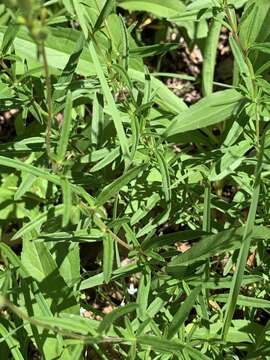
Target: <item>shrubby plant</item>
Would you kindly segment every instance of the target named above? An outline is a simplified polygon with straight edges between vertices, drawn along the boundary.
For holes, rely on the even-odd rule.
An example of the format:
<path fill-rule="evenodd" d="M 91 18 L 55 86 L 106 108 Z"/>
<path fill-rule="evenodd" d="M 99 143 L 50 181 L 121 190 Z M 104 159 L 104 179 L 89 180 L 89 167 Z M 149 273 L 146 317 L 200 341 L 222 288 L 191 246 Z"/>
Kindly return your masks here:
<path fill-rule="evenodd" d="M 266 0 L 209 1 L 151 0 L 47 0 L 5 0 L 0 6 L 0 110 L 3 115 L 0 131 L 1 201 L 0 211 L 1 233 L 1 290 L 0 347 L 1 359 L 163 359 L 269 359 L 269 208 L 269 102 L 270 2 Z M 170 56 L 179 54 L 184 43 L 191 49 L 195 44 L 203 56 L 201 75 L 170 72 Z M 228 35 L 229 57 L 233 62 L 228 81 L 217 81 L 217 53 L 221 31 Z M 202 94 L 200 100 L 190 106 L 166 86 L 166 77 L 188 81 Z M 153 22 L 151 43 L 145 41 L 144 27 Z M 106 315 L 101 308 L 110 305 Z"/>

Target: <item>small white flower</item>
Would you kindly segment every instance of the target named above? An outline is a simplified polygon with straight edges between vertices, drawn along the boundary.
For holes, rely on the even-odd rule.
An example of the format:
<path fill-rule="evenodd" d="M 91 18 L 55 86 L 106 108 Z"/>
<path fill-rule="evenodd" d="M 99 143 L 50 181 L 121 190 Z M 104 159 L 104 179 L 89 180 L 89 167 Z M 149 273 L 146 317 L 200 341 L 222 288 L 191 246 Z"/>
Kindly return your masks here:
<path fill-rule="evenodd" d="M 87 310 L 82 307 L 80 307 L 80 316 L 83 316 L 84 314 Z"/>
<path fill-rule="evenodd" d="M 133 283 L 131 283 L 128 289 L 128 293 L 131 295 L 133 295 L 137 292 L 137 288 L 135 288 Z"/>

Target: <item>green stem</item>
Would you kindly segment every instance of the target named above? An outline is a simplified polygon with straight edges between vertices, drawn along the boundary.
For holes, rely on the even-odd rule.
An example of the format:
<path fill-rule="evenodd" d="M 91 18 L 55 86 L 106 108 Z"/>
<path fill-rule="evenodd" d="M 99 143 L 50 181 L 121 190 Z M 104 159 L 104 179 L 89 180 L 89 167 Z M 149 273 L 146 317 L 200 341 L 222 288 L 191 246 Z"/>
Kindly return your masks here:
<path fill-rule="evenodd" d="M 90 336 L 93 334 L 87 335 L 83 335 L 65 330 L 53 325 L 49 325 L 41 320 L 33 319 L 35 318 L 30 317 L 22 311 L 19 307 L 15 305 L 6 298 L 1 298 L 0 309 L 5 307 L 15 314 L 20 318 L 25 321 L 35 326 L 43 328 L 73 339 L 77 339 L 90 344 L 94 344 L 110 342 L 110 343 L 114 342 L 118 343 L 126 340 L 116 337 L 105 336 L 101 336 L 97 334 L 96 336 Z"/>
<path fill-rule="evenodd" d="M 40 47 L 41 55 L 43 60 L 45 75 L 46 86 L 47 92 L 47 115 L 48 113 L 47 120 L 47 127 L 46 136 L 45 140 L 47 149 L 48 156 L 50 159 L 51 149 L 51 133 L 53 118 L 52 94 L 52 90 L 50 74 L 48 62 L 44 43 L 43 41 Z"/>

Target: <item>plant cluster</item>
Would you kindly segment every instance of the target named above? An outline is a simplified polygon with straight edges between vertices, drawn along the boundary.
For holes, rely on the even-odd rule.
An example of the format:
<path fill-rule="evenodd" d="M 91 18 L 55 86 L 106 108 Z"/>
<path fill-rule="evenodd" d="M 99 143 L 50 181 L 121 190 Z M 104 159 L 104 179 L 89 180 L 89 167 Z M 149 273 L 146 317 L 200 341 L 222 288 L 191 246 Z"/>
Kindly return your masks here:
<path fill-rule="evenodd" d="M 270 149 L 270 87 L 269 80 L 270 58 L 270 0 L 4 0 L 0 5 L 0 236 L 0 355 L 1 359 L 77 360 L 82 359 L 182 359 L 270 359 L 269 283 Z M 203 56 L 197 72 L 179 72 L 182 54 L 195 48 Z M 220 78 L 218 48 L 223 33 L 227 42 L 228 77 Z M 197 101 L 190 105 L 181 96 L 186 84 L 197 91 Z M 165 79 L 175 79 L 175 90 L 169 89 Z"/>

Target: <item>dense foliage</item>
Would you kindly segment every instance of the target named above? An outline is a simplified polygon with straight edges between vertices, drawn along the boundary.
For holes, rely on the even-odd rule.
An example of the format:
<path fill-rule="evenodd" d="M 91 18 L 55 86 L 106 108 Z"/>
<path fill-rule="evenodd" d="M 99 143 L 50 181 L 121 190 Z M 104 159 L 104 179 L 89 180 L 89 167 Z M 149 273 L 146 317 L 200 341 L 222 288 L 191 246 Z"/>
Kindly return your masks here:
<path fill-rule="evenodd" d="M 268 122 L 270 118 L 269 86 L 270 50 L 270 0 L 6 0 L 0 4 L 0 222 L 1 226 L 0 259 L 0 359 L 78 360 L 83 359 L 270 359 L 269 284 L 270 196 L 270 134 Z"/>

